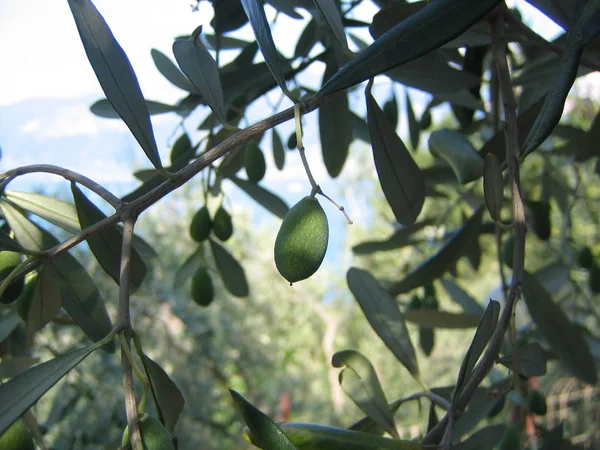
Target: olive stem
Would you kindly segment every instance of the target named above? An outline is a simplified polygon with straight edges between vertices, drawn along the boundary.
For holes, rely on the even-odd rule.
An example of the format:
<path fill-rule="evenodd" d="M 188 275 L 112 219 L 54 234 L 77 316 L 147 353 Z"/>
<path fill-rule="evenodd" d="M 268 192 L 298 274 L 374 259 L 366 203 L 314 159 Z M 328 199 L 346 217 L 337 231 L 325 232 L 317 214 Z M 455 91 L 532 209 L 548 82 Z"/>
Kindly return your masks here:
<path fill-rule="evenodd" d="M 344 206 L 340 205 L 322 191 L 320 187 L 316 186 L 318 187 L 318 189 L 316 193 L 324 197 L 328 200 L 341 211 L 345 218 L 348 224 L 352 226 L 353 222 L 345 210 Z"/>

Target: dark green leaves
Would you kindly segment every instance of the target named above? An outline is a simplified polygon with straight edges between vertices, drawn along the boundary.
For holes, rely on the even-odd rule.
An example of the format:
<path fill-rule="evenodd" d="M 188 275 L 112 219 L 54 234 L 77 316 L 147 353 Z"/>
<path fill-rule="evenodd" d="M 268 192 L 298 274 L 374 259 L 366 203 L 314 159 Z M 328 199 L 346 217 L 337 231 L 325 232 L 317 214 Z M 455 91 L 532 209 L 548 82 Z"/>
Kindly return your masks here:
<path fill-rule="evenodd" d="M 321 14 L 333 32 L 335 37 L 345 52 L 349 51 L 341 15 L 337 5 L 337 2 L 333 0 L 314 0 L 314 2 Z"/>
<path fill-rule="evenodd" d="M 246 297 L 249 293 L 248 283 L 243 268 L 235 258 L 221 245 L 212 239 L 209 239 L 210 245 L 215 262 L 224 284 L 227 290 L 233 295 L 239 297 Z"/>
<path fill-rule="evenodd" d="M 322 97 L 354 85 L 401 64 L 412 60 L 444 44 L 460 34 L 488 13 L 501 0 L 435 0 L 409 17 L 384 34 L 352 60 L 340 69 L 318 92 L 318 96 Z"/>
<path fill-rule="evenodd" d="M 394 437 L 399 438 L 395 423 L 386 398 L 376 373 L 370 362 L 365 356 L 358 352 L 353 350 L 346 350 L 334 354 L 332 358 L 332 365 L 335 367 L 341 367 L 346 366 L 339 374 L 339 378 L 340 384 L 344 390 L 352 399 L 361 410 L 371 418 L 382 428 L 387 432 Z"/>
<path fill-rule="evenodd" d="M 277 424 L 248 401 L 240 394 L 230 388 L 230 393 L 233 399 L 235 407 L 242 416 L 244 421 L 250 430 L 252 442 L 257 446 L 265 450 L 296 450 L 295 446 Z"/>
<path fill-rule="evenodd" d="M 273 158 L 276 166 L 278 170 L 282 170 L 284 166 L 285 162 L 285 153 L 280 135 L 274 127 L 272 130 L 272 146 Z"/>
<path fill-rule="evenodd" d="M 375 164 L 382 189 L 398 222 L 404 225 L 412 225 L 416 220 L 424 203 L 425 195 L 425 179 L 404 144 L 398 136 L 372 95 L 368 87 L 366 92 L 367 108 L 367 117 L 372 145 Z"/>
<path fill-rule="evenodd" d="M 163 53 L 156 49 L 151 49 L 151 55 L 156 67 L 163 76 L 175 86 L 187 92 L 198 92 L 186 77 L 172 61 Z"/>
<path fill-rule="evenodd" d="M 291 96 L 286 84 L 283 70 L 279 58 L 279 54 L 275 46 L 267 18 L 260 0 L 241 0 L 242 5 L 251 25 L 261 52 L 270 70 L 278 84 L 284 93 L 289 97 Z"/>
<path fill-rule="evenodd" d="M 593 384 L 597 383 L 597 373 L 595 369 L 595 363 L 588 346 L 579 329 L 570 321 L 557 304 L 553 302 L 549 293 L 540 283 L 537 278 L 529 273 L 524 273 L 523 292 L 526 304 L 532 318 L 542 335 L 550 345 L 553 351 L 570 373 L 586 383 Z"/>
<path fill-rule="evenodd" d="M 6 191 L 6 197 L 13 203 L 24 210 L 32 213 L 65 230 L 75 234 L 80 231 L 80 226 L 77 217 L 77 212 L 72 204 L 50 197 L 33 193 L 13 191 Z"/>
<path fill-rule="evenodd" d="M 454 172 L 457 178 L 459 183 L 464 184 L 481 177 L 483 173 L 484 161 L 466 137 L 461 133 L 447 129 L 432 131 L 428 142 L 430 151 L 436 156 L 440 157 L 448 163 Z"/>
<path fill-rule="evenodd" d="M 35 281 L 35 285 L 26 318 L 27 325 L 27 329 L 32 332 L 39 330 L 57 315 L 62 305 L 60 288 L 52 277 L 49 271 L 43 267 L 39 272 Z"/>
<path fill-rule="evenodd" d="M 361 269 L 351 268 L 347 274 L 347 282 L 350 289 L 359 304 L 371 326 L 396 357 L 409 371 L 414 377 L 418 378 L 419 370 L 414 348 L 409 336 L 407 328 L 403 317 L 394 298 L 378 284 L 371 274 Z"/>
<path fill-rule="evenodd" d="M 106 96 L 114 108 L 129 128 L 149 159 L 156 168 L 162 167 L 149 115 L 148 109 L 133 69 L 124 51 L 114 37 L 110 29 L 91 1 L 87 0 L 68 0 L 69 5 L 77 26 L 79 34 L 90 63 Z"/>
<path fill-rule="evenodd" d="M 266 189 L 254 183 L 233 176 L 229 178 L 242 190 L 269 211 L 278 217 L 282 219 L 284 218 L 289 209 L 288 205 L 279 197 Z"/>
<path fill-rule="evenodd" d="M 347 158 L 350 144 L 353 139 L 353 130 L 349 125 L 353 119 L 349 108 L 348 98 L 345 92 L 334 95 L 320 106 L 319 111 L 319 129 L 323 159 L 325 165 L 329 174 L 332 178 L 336 178 L 340 173 Z M 326 69 L 324 75 L 324 81 L 332 76 L 336 71 L 337 67 L 333 58 L 331 56 L 327 61 Z"/>
<path fill-rule="evenodd" d="M 477 240 L 483 212 L 483 208 L 480 207 L 465 223 L 456 233 L 453 237 L 448 240 L 439 251 L 423 262 L 401 280 L 390 287 L 390 292 L 394 295 L 398 295 L 430 282 L 440 277 L 462 256 L 469 250 L 473 244 L 474 240 Z"/>
<path fill-rule="evenodd" d="M 428 309 L 420 309 L 416 310 L 410 310 L 405 312 L 404 315 L 405 320 L 416 324 L 422 327 L 458 329 L 465 328 L 471 328 L 476 327 L 479 320 L 479 316 L 473 314 L 463 313 L 453 313 Z"/>
<path fill-rule="evenodd" d="M 196 91 L 200 93 L 206 102 L 223 124 L 227 123 L 222 89 L 218 66 L 209 51 L 199 42 L 196 31 L 187 39 L 182 39 L 176 40 L 173 44 L 173 52 L 178 63 L 181 69 L 194 86 Z"/>
<path fill-rule="evenodd" d="M 500 216 L 504 195 L 504 184 L 501 167 L 498 158 L 493 154 L 491 153 L 486 155 L 484 166 L 484 175 L 483 177 L 484 193 L 486 205 L 491 216 L 495 221 L 500 221 Z"/>
<path fill-rule="evenodd" d="M 113 106 L 108 99 L 101 99 L 90 105 L 90 111 L 94 114 L 100 117 L 112 119 L 117 119 L 121 118 Z M 157 115 L 172 112 L 181 113 L 182 109 L 178 106 L 174 106 L 151 100 L 147 100 L 146 104 L 150 115 Z"/>
<path fill-rule="evenodd" d="M 517 360 L 516 365 L 518 373 L 526 377 L 543 376 L 546 372 L 546 367 L 548 356 L 546 352 L 539 343 L 535 342 L 518 348 L 516 356 Z M 511 354 L 500 358 L 500 363 L 506 366 L 507 368 L 512 369 L 514 356 L 515 355 Z"/>
<path fill-rule="evenodd" d="M 122 245 L 122 232 L 115 226 L 93 234 L 88 237 L 87 241 L 94 255 L 106 273 L 118 283 L 120 282 L 121 259 Z M 71 183 L 71 187 L 80 223 L 82 228 L 86 228 L 105 219 L 106 217 L 103 212 L 94 205 L 76 185 L 75 183 Z M 143 281 L 147 273 L 146 265 L 135 249 L 132 249 L 130 264 L 130 279 L 132 290 L 137 290 Z"/>

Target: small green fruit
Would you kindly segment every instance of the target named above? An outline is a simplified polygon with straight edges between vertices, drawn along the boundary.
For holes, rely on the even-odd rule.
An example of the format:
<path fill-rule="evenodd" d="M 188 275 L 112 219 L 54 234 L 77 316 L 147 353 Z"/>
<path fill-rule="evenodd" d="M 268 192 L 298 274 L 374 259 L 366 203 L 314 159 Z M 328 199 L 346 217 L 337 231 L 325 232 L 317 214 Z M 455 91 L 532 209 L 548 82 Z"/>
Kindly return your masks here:
<path fill-rule="evenodd" d="M 266 170 L 266 164 L 263 152 L 255 141 L 250 141 L 247 146 L 245 152 L 244 164 L 248 179 L 253 182 L 256 183 L 260 182 L 264 177 Z"/>
<path fill-rule="evenodd" d="M 199 305 L 205 307 L 211 304 L 214 298 L 214 290 L 211 278 L 208 272 L 204 267 L 200 267 L 195 273 L 192 279 L 192 283 L 191 292 L 193 300 Z"/>
<path fill-rule="evenodd" d="M 216 212 L 213 221 L 213 228 L 215 236 L 222 241 L 226 241 L 231 237 L 233 233 L 233 229 L 232 220 L 230 214 L 221 206 Z"/>
<path fill-rule="evenodd" d="M 208 238 L 213 225 L 210 216 L 207 206 L 202 206 L 194 215 L 190 224 L 190 237 L 197 242 L 201 242 Z"/>
<path fill-rule="evenodd" d="M 287 146 L 289 150 L 295 150 L 297 147 L 297 137 L 295 132 L 293 132 L 289 137 L 287 141 Z"/>
<path fill-rule="evenodd" d="M 421 308 L 422 304 L 421 299 L 417 295 L 413 295 L 408 305 L 407 306 L 407 310 L 417 310 Z"/>
<path fill-rule="evenodd" d="M 315 273 L 320 266 L 324 258 L 328 244 L 329 231 L 327 217 L 319 202 L 314 197 L 305 197 L 288 211 L 283 221 L 275 242 L 274 255 L 276 266 L 281 275 L 291 283 L 306 279 Z"/>
<path fill-rule="evenodd" d="M 19 419 L 11 425 L 0 437 L 0 449 L 13 450 L 34 450 L 35 446 L 33 440 L 27 427 L 22 419 Z"/>
<path fill-rule="evenodd" d="M 0 251 L 0 283 L 5 280 L 8 276 L 21 262 L 21 256 L 18 252 L 4 251 Z M 5 290 L 0 298 L 0 302 L 4 304 L 9 304 L 15 301 L 20 295 L 24 286 L 24 277 L 20 277 L 19 279 L 13 281 Z"/>
<path fill-rule="evenodd" d="M 546 398 L 543 393 L 538 390 L 533 390 L 528 393 L 526 398 L 528 407 L 530 412 L 537 415 L 546 415 L 547 411 L 547 405 Z"/>
<path fill-rule="evenodd" d="M 577 256 L 577 260 L 578 264 L 581 268 L 590 269 L 594 266 L 594 256 L 590 248 L 586 246 L 580 250 Z"/>
<path fill-rule="evenodd" d="M 498 446 L 498 450 L 517 450 L 521 448 L 521 432 L 518 425 L 512 423 L 507 425 L 507 427 L 503 434 L 501 438 Z"/>
<path fill-rule="evenodd" d="M 502 250 L 502 258 L 505 265 L 509 268 L 513 269 L 514 249 L 514 236 L 511 234 L 505 241 Z"/>
<path fill-rule="evenodd" d="M 175 450 L 169 433 L 160 421 L 146 413 L 144 413 L 139 418 L 139 424 L 144 450 Z M 122 445 L 124 448 L 129 442 L 129 431 L 127 426 L 123 434 Z"/>

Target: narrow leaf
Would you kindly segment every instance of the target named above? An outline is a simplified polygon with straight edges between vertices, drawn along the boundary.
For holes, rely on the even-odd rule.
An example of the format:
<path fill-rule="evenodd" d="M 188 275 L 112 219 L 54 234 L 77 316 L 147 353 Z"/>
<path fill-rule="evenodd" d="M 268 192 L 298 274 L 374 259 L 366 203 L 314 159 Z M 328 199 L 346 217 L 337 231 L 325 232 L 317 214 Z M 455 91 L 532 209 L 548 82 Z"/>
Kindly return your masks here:
<path fill-rule="evenodd" d="M 506 427 L 503 423 L 499 425 L 491 425 L 479 430 L 467 439 L 464 441 L 451 447 L 452 450 L 493 450 L 501 439 Z"/>
<path fill-rule="evenodd" d="M 6 250 L 15 252 L 20 253 L 25 253 L 25 249 L 14 240 L 4 231 L 0 229 L 0 250 L 2 251 Z"/>
<path fill-rule="evenodd" d="M 389 289 L 392 295 L 398 295 L 430 282 L 440 277 L 460 259 L 470 247 L 472 240 L 478 239 L 479 230 L 483 213 L 483 209 L 481 206 L 450 239 L 432 256 L 424 261 L 400 281 L 392 285 Z"/>
<path fill-rule="evenodd" d="M 39 358 L 35 358 L 26 356 L 15 356 L 4 360 L 0 365 L 0 379 L 11 378 L 21 373 L 26 370 L 33 365 L 39 362 Z"/>
<path fill-rule="evenodd" d="M 408 122 L 409 133 L 411 144 L 413 151 L 415 151 L 418 149 L 420 134 L 420 127 L 419 123 L 416 118 L 412 105 L 411 99 L 407 89 L 405 89 L 405 100 L 406 110 Z"/>
<path fill-rule="evenodd" d="M 343 389 L 346 393 L 362 411 L 370 417 L 387 432 L 395 438 L 399 438 L 393 417 L 388 406 L 388 402 L 383 391 L 376 373 L 371 363 L 365 356 L 358 352 L 353 350 L 345 350 L 347 351 L 336 352 L 332 358 L 332 366 L 339 367 L 347 366 L 339 373 L 339 382 Z"/>
<path fill-rule="evenodd" d="M 245 297 L 249 295 L 249 289 L 248 284 L 243 267 L 239 263 L 225 248 L 214 240 L 210 239 L 210 244 L 215 263 L 227 290 L 233 295 L 237 297 Z"/>
<path fill-rule="evenodd" d="M 90 107 L 90 111 L 97 116 L 104 118 L 115 119 L 119 119 L 121 118 L 108 99 L 100 99 L 92 104 Z M 147 100 L 146 103 L 149 115 L 157 115 L 171 112 L 175 112 L 179 114 L 183 113 L 183 109 L 178 106 L 170 105 L 151 100 Z"/>
<path fill-rule="evenodd" d="M 276 166 L 278 170 L 282 170 L 285 164 L 285 152 L 281 138 L 281 137 L 274 127 L 272 130 L 272 146 L 273 158 Z"/>
<path fill-rule="evenodd" d="M 86 239 L 92 252 L 106 273 L 119 284 L 120 279 L 122 243 L 123 240 L 121 231 L 115 226 L 91 235 Z M 71 183 L 71 188 L 75 202 L 80 223 L 82 228 L 86 228 L 106 218 L 106 215 L 89 200 L 81 190 L 77 187 L 75 183 Z M 130 279 L 132 290 L 137 290 L 140 286 L 145 278 L 147 271 L 146 265 L 134 247 L 133 247 L 130 260 Z"/>
<path fill-rule="evenodd" d="M 40 194 L 12 191 L 6 191 L 6 198 L 24 210 L 32 213 L 65 230 L 75 234 L 81 230 L 77 216 L 77 212 L 73 204 Z"/>
<path fill-rule="evenodd" d="M 68 0 L 79 34 L 90 63 L 107 98 L 131 131 L 149 159 L 156 168 L 162 167 L 147 107 L 136 76 L 126 54 L 118 43 L 104 19 L 90 0 Z"/>
<path fill-rule="evenodd" d="M 267 18 L 265 14 L 264 9 L 260 0 L 240 0 L 249 20 L 261 52 L 274 78 L 284 93 L 289 96 L 291 95 L 287 87 L 285 80 L 284 73 L 279 60 L 280 56 L 275 46 Z"/>
<path fill-rule="evenodd" d="M 151 49 L 151 55 L 155 65 L 159 72 L 170 82 L 175 86 L 185 91 L 192 93 L 197 93 L 197 91 L 193 85 L 173 62 L 163 53 L 156 49 Z"/>
<path fill-rule="evenodd" d="M 464 312 L 481 316 L 484 312 L 484 310 L 480 304 L 470 295 L 453 281 L 448 278 L 441 278 L 440 281 L 442 285 L 453 301 L 461 306 Z"/>
<path fill-rule="evenodd" d="M 458 179 L 459 183 L 464 184 L 475 180 L 483 175 L 484 161 L 473 146 L 463 134 L 459 132 L 447 129 L 434 130 L 430 135 L 428 143 L 430 151 L 436 156 L 442 157 L 450 166 Z"/>
<path fill-rule="evenodd" d="M 174 290 L 179 290 L 184 288 L 189 280 L 190 280 L 199 267 L 203 260 L 203 248 L 199 247 L 195 252 L 191 254 L 177 270 L 174 277 L 172 286 Z"/>
<path fill-rule="evenodd" d="M 386 431 L 380 426 L 369 416 L 366 416 L 361 419 L 350 426 L 347 430 L 352 430 L 382 436 Z M 388 404 L 388 408 L 393 418 L 402 404 L 409 400 L 406 399 L 400 399 Z"/>
<path fill-rule="evenodd" d="M 250 430 L 252 442 L 264 450 L 296 450 L 296 447 L 279 427 L 279 426 L 257 408 L 245 399 L 241 394 L 230 388 L 230 393 L 233 399 L 235 407 L 242 416 L 244 421 Z"/>
<path fill-rule="evenodd" d="M 49 271 L 42 268 L 38 273 L 30 306 L 27 315 L 27 328 L 31 333 L 41 329 L 51 320 L 57 315 L 60 310 L 62 305 L 60 288 L 52 277 Z"/>
<path fill-rule="evenodd" d="M 344 66 L 322 87 L 317 96 L 322 97 L 354 85 L 375 76 L 403 63 L 410 61 L 441 46 L 452 39 L 458 36 L 494 8 L 501 0 L 482 0 L 474 2 L 470 0 L 437 0 L 429 3 L 423 8 L 400 23 L 384 34 Z"/>
<path fill-rule="evenodd" d="M 404 312 L 404 316 L 405 320 L 416 324 L 422 327 L 437 328 L 459 329 L 466 328 L 472 328 L 476 327 L 479 321 L 479 316 L 473 314 L 463 313 L 453 313 L 442 311 L 423 309 L 419 309 L 417 310 L 409 310 Z"/>
<path fill-rule="evenodd" d="M 283 220 L 289 209 L 288 205 L 279 197 L 268 190 L 256 184 L 234 176 L 228 178 L 241 189 L 266 209 Z"/>
<path fill-rule="evenodd" d="M 546 372 L 546 366 L 548 358 L 548 354 L 544 350 L 539 343 L 535 342 L 518 348 L 516 356 L 517 360 L 517 369 L 518 373 L 526 377 L 543 376 Z M 514 357 L 513 353 L 500 358 L 500 363 L 512 370 Z"/>
<path fill-rule="evenodd" d="M 0 343 L 4 342 L 5 339 L 23 322 L 16 311 L 12 311 L 7 314 L 0 317 Z"/>
<path fill-rule="evenodd" d="M 147 375 L 150 381 L 153 396 L 161 417 L 162 421 L 169 432 L 173 432 L 175 426 L 183 408 L 185 403 L 183 396 L 180 390 L 166 372 L 157 363 L 147 356 L 143 355 L 143 364 Z"/>
<path fill-rule="evenodd" d="M 346 36 L 344 30 L 344 26 L 342 22 L 342 17 L 336 1 L 332 0 L 314 0 L 314 2 L 322 16 L 333 32 L 334 36 L 341 46 L 344 52 L 349 52 Z"/>
<path fill-rule="evenodd" d="M 221 83 L 218 66 L 210 53 L 199 41 L 195 33 L 188 39 L 175 41 L 172 46 L 174 55 L 181 69 L 191 82 L 195 88 L 203 97 L 210 108 L 214 111 L 221 123 L 227 124 L 223 94 L 223 89 Z"/>
<path fill-rule="evenodd" d="M 597 384 L 597 374 L 594 360 L 587 343 L 583 337 L 579 328 L 570 321 L 559 306 L 553 301 L 550 294 L 532 274 L 525 273 L 523 284 L 523 292 L 526 304 L 532 318 L 541 334 L 550 345 L 554 353 L 570 373 L 586 383 Z"/>
<path fill-rule="evenodd" d="M 381 288 L 373 276 L 362 269 L 352 268 L 347 272 L 347 282 L 350 289 L 359 304 L 371 326 L 396 357 L 408 370 L 415 377 L 419 377 L 419 370 L 414 348 L 409 335 L 404 318 L 395 300 L 388 292 Z"/>
<path fill-rule="evenodd" d="M 367 118 L 373 150 L 373 154 L 380 183 L 387 200 L 391 207 L 398 222 L 404 225 L 410 225 L 415 223 L 423 205 L 425 197 L 425 181 L 419 168 L 414 161 L 407 149 L 390 124 L 372 95 L 369 86 L 366 91 L 367 107 Z"/>
<path fill-rule="evenodd" d="M 495 155 L 490 153 L 485 157 L 483 181 L 485 201 L 489 212 L 494 221 L 500 221 L 500 216 L 504 195 L 504 184 L 501 167 L 498 159 Z"/>
<path fill-rule="evenodd" d="M 435 222 L 429 219 L 413 224 L 413 225 L 401 227 L 385 240 L 377 241 L 369 241 L 358 244 L 351 249 L 356 254 L 370 254 L 381 251 L 387 251 L 402 248 L 410 245 L 414 245 L 419 240 L 413 236 L 426 227 L 433 224 Z"/>
<path fill-rule="evenodd" d="M 0 384 L 0 436 L 16 420 L 20 417 L 46 392 L 73 368 L 100 346 L 96 344 L 87 348 L 76 350 L 60 356 L 31 368 L 3 384 Z"/>

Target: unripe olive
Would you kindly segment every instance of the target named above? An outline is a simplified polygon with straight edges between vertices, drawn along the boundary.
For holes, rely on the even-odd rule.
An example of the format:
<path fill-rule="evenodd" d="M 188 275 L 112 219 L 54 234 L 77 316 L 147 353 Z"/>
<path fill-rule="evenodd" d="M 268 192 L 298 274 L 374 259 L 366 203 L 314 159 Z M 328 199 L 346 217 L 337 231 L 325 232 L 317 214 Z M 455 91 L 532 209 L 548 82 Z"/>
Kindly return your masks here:
<path fill-rule="evenodd" d="M 221 206 L 216 212 L 213 221 L 213 231 L 216 237 L 222 241 L 226 241 L 232 236 L 233 232 L 233 226 L 231 217 L 229 213 Z"/>
<path fill-rule="evenodd" d="M 210 275 L 205 267 L 200 267 L 195 273 L 192 278 L 191 292 L 192 298 L 198 305 L 206 307 L 211 304 L 214 298 L 214 289 Z"/>
<path fill-rule="evenodd" d="M 0 449 L 21 450 L 34 450 L 35 446 L 29 431 L 23 420 L 20 418 L 10 426 L 0 437 Z"/>
<path fill-rule="evenodd" d="M 245 154 L 244 164 L 247 175 L 249 181 L 256 183 L 260 182 L 264 177 L 266 170 L 266 164 L 263 152 L 255 141 L 250 141 L 246 147 Z"/>
<path fill-rule="evenodd" d="M 297 137 L 295 132 L 293 132 L 289 137 L 287 141 L 287 146 L 289 150 L 295 150 L 297 147 Z"/>
<path fill-rule="evenodd" d="M 407 310 L 417 310 L 421 308 L 422 304 L 421 299 L 417 295 L 413 295 L 408 305 L 407 306 Z"/>
<path fill-rule="evenodd" d="M 208 238 L 213 225 L 210 216 L 207 206 L 202 206 L 194 215 L 190 224 L 190 237 L 197 242 L 201 242 Z"/>
<path fill-rule="evenodd" d="M 8 276 L 21 262 L 21 256 L 18 252 L 4 251 L 0 251 L 0 283 L 4 281 Z M 24 277 L 20 277 L 7 286 L 4 292 L 0 298 L 0 302 L 4 304 L 9 304 L 13 302 L 18 298 L 22 291 L 24 286 Z"/>
<path fill-rule="evenodd" d="M 538 390 L 533 389 L 529 392 L 526 399 L 529 411 L 534 414 L 539 415 L 545 415 L 547 412 L 547 407 L 546 398 L 543 393 Z"/>
<path fill-rule="evenodd" d="M 139 426 L 144 450 L 175 450 L 169 433 L 160 421 L 147 413 L 143 413 L 139 418 Z M 129 442 L 129 432 L 128 425 L 125 429 L 122 440 L 122 446 L 125 447 Z"/>
<path fill-rule="evenodd" d="M 326 215 L 318 201 L 312 197 L 305 197 L 288 211 L 283 221 L 275 242 L 274 255 L 276 266 L 281 275 L 291 283 L 306 279 L 315 273 L 323 261 L 328 245 L 329 229 Z"/>

